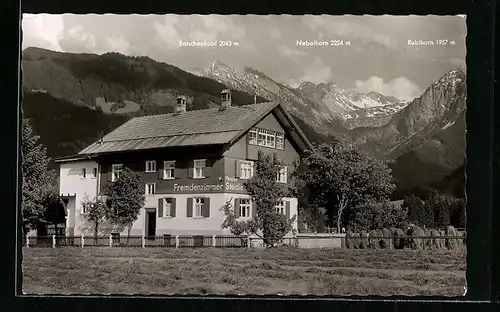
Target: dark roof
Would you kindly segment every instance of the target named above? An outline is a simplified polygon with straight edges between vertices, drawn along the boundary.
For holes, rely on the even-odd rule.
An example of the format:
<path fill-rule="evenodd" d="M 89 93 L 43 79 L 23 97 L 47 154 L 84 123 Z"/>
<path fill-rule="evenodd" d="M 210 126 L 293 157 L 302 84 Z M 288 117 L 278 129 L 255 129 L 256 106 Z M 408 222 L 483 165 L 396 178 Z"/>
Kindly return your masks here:
<path fill-rule="evenodd" d="M 95 142 L 80 152 L 79 156 L 124 151 L 171 147 L 224 144 L 233 142 L 271 112 L 275 110 L 283 123 L 290 124 L 290 128 L 297 128 L 306 149 L 311 148 L 310 144 L 288 113 L 276 101 L 257 104 L 230 107 L 224 110 L 218 108 L 188 111 L 178 115 L 170 114 L 152 115 L 133 118 L 103 137 L 102 142 Z"/>

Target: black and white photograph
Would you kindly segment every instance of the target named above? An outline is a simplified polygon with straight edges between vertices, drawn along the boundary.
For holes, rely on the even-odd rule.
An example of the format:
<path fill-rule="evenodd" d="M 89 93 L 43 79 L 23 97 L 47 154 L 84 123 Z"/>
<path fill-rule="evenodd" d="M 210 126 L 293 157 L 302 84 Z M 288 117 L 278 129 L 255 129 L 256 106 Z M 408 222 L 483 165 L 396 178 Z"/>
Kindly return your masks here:
<path fill-rule="evenodd" d="M 46 295 L 199 295 L 442 296 L 453 297 L 466 295 L 467 240 L 466 143 L 467 72 L 466 67 L 466 15 L 205 15 L 23 14 L 21 24 L 22 194 L 20 202 L 22 237 L 22 293 Z"/>

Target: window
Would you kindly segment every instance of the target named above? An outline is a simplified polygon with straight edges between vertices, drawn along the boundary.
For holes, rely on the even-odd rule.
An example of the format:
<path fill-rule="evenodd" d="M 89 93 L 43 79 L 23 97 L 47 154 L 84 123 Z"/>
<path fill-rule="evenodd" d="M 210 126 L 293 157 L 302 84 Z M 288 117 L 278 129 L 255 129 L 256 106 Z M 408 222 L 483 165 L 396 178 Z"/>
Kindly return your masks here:
<path fill-rule="evenodd" d="M 276 209 L 276 213 L 279 214 L 285 214 L 285 202 L 283 201 L 279 201 L 275 207 Z"/>
<path fill-rule="evenodd" d="M 88 204 L 91 206 L 89 207 L 86 206 L 88 205 L 82 205 L 81 214 L 85 214 L 84 215 L 88 213 L 88 208 L 93 208 L 92 205 L 93 207 L 93 203 Z"/>
<path fill-rule="evenodd" d="M 241 217 L 250 217 L 250 208 L 251 204 L 250 203 L 250 199 L 240 199 L 240 203 L 239 210 L 240 208 L 239 215 Z"/>
<path fill-rule="evenodd" d="M 97 168 L 93 168 L 93 177 L 96 178 L 97 176 Z"/>
<path fill-rule="evenodd" d="M 257 145 L 257 129 L 251 129 L 249 132 L 249 144 L 256 145 Z"/>
<path fill-rule="evenodd" d="M 194 170 L 193 177 L 196 178 L 204 178 L 203 171 L 206 165 L 206 160 L 194 160 Z"/>
<path fill-rule="evenodd" d="M 276 136 L 275 132 L 268 130 L 263 129 L 259 129 L 258 134 L 258 145 L 268 147 L 275 148 L 276 144 L 275 140 Z"/>
<path fill-rule="evenodd" d="M 152 160 L 154 161 L 146 161 L 146 170 L 144 171 L 149 172 L 156 172 L 156 161 Z"/>
<path fill-rule="evenodd" d="M 258 134 L 258 145 L 263 146 L 265 146 L 266 141 L 266 137 L 264 133 L 260 132 Z"/>
<path fill-rule="evenodd" d="M 163 178 L 166 179 L 173 179 L 175 178 L 174 173 L 175 165 L 175 161 L 165 161 L 164 164 L 164 171 Z"/>
<path fill-rule="evenodd" d="M 155 183 L 146 183 L 146 195 L 151 195 L 155 194 Z"/>
<path fill-rule="evenodd" d="M 286 167 L 282 167 L 277 173 L 276 181 L 282 183 L 287 183 L 287 167 L 285 166 Z"/>
<path fill-rule="evenodd" d="M 112 182 L 117 181 L 115 180 L 119 179 L 121 173 L 123 169 L 123 165 L 121 164 L 113 164 L 112 167 Z"/>
<path fill-rule="evenodd" d="M 275 136 L 273 135 L 267 135 L 266 138 L 266 146 L 271 147 L 275 147 Z"/>
<path fill-rule="evenodd" d="M 276 136 L 276 148 L 279 149 L 284 149 L 284 134 L 280 133 L 277 133 Z"/>
<path fill-rule="evenodd" d="M 163 217 L 169 217 L 173 216 L 171 214 L 173 202 L 172 198 L 164 198 L 164 202 L 163 215 L 164 213 Z"/>
<path fill-rule="evenodd" d="M 85 178 L 86 178 L 86 168 L 83 168 L 82 171 L 82 177 Z"/>
<path fill-rule="evenodd" d="M 204 202 L 205 202 L 204 198 L 195 198 L 194 203 L 194 212 L 193 216 L 196 217 L 201 217 L 203 216 L 202 211 L 203 205 L 204 207 Z"/>
<path fill-rule="evenodd" d="M 241 163 L 241 168 L 240 166 L 241 171 L 240 176 L 241 179 L 250 179 L 253 175 L 253 162 L 249 161 L 245 161 Z"/>

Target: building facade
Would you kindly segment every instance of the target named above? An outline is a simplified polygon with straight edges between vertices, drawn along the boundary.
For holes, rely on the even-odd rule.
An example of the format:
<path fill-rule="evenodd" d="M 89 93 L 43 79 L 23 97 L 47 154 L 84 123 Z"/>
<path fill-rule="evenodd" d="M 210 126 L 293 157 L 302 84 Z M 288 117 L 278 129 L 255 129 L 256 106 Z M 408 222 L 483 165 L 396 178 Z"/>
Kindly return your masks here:
<path fill-rule="evenodd" d="M 289 183 L 288 179 L 294 168 L 293 163 L 299 160 L 301 153 L 313 147 L 288 113 L 278 103 L 263 103 L 236 107 L 231 106 L 230 92 L 226 90 L 222 92 L 222 103 L 221 108 L 191 111 L 186 111 L 186 101 L 184 97 L 177 98 L 176 113 L 133 118 L 79 153 L 78 158 L 61 160 L 61 194 L 69 198 L 67 232 L 75 235 L 93 233 L 91 227 L 85 225 L 85 212 L 81 206 L 83 196 L 105 196 L 108 185 L 118 179 L 123 169 L 128 168 L 140 175 L 146 196 L 146 202 L 131 230 L 130 234 L 150 236 L 167 234 L 176 235 L 214 235 L 229 234 L 229 230 L 220 228 L 225 218 L 221 207 L 230 200 L 240 221 L 255 216 L 256 207 L 244 189 L 244 182 L 255 174 L 254 166 L 259 150 L 266 154 L 275 153 L 284 165 L 276 177 L 278 183 Z M 276 206 L 276 211 L 291 217 L 298 215 L 297 198 L 283 198 Z M 113 232 L 117 230 L 104 226 L 103 231 Z M 297 230 L 297 218 L 293 226 Z"/>
<path fill-rule="evenodd" d="M 98 195 L 98 182 L 99 176 L 98 171 L 99 165 L 94 161 L 82 156 L 76 157 L 67 157 L 56 160 L 60 168 L 60 194 L 66 206 L 66 234 L 69 236 L 78 235 L 85 232 L 85 227 L 89 228 L 92 225 L 88 225 L 85 218 L 85 212 L 82 203 L 86 198 L 93 199 Z"/>

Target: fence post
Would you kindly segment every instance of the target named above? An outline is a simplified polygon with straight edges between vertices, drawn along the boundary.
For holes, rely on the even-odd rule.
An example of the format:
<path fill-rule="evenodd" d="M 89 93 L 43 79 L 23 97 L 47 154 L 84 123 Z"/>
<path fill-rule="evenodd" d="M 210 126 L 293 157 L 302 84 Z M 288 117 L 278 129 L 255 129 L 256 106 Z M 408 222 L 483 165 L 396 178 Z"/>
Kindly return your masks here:
<path fill-rule="evenodd" d="M 83 249 L 84 245 L 84 234 L 82 234 L 81 237 L 81 246 Z"/>
<path fill-rule="evenodd" d="M 112 240 L 112 234 L 109 234 L 109 247 L 112 247 L 112 242 L 113 238 Z"/>
<path fill-rule="evenodd" d="M 142 248 L 145 248 L 145 236 L 143 235 L 142 234 L 141 239 Z"/>
<path fill-rule="evenodd" d="M 55 248 L 56 246 L 56 240 L 55 235 L 52 235 L 52 247 Z"/>
<path fill-rule="evenodd" d="M 248 235 L 247 240 L 247 248 L 251 248 L 251 239 Z"/>
<path fill-rule="evenodd" d="M 180 244 L 179 239 L 179 235 L 176 235 L 176 248 L 179 248 Z"/>
<path fill-rule="evenodd" d="M 212 238 L 212 247 L 216 247 L 216 235 L 213 235 Z"/>
<path fill-rule="evenodd" d="M 29 236 L 26 235 L 26 247 L 29 248 Z"/>

